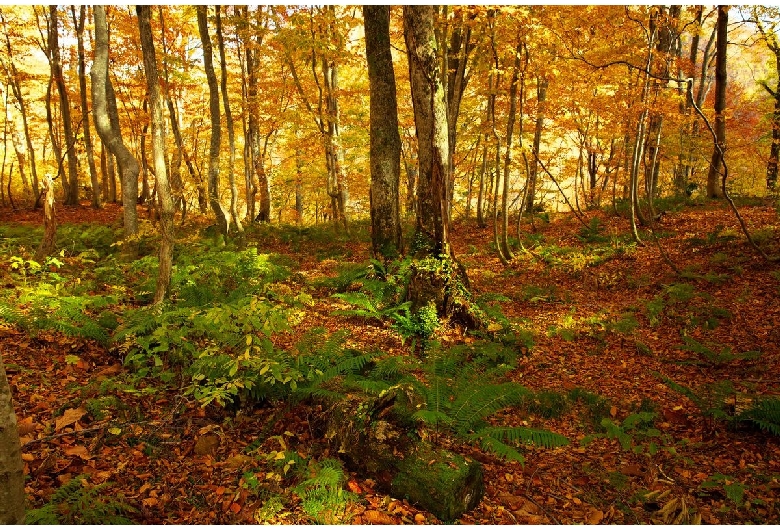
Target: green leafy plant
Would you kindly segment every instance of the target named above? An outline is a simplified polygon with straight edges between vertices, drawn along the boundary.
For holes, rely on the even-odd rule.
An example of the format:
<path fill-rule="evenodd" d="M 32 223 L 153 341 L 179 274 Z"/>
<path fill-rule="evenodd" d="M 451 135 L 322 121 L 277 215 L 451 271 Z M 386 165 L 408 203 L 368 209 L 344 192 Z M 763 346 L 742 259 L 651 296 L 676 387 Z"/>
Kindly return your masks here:
<path fill-rule="evenodd" d="M 726 346 L 717 351 L 703 344 L 688 336 L 684 336 L 683 339 L 685 344 L 679 347 L 681 350 L 690 351 L 696 354 L 701 359 L 700 363 L 705 365 L 718 367 L 736 360 L 750 360 L 758 358 L 763 354 L 759 351 L 749 351 L 741 353 L 732 353 L 732 347 Z"/>
<path fill-rule="evenodd" d="M 659 449 L 658 443 L 663 437 L 662 433 L 654 427 L 654 422 L 657 416 L 655 412 L 637 412 L 629 415 L 622 422 L 606 417 L 601 419 L 601 425 L 604 429 L 605 433 L 593 434 L 585 438 L 582 443 L 585 445 L 595 438 L 612 438 L 618 440 L 623 450 L 630 450 L 638 454 L 646 453 L 653 456 Z"/>
<path fill-rule="evenodd" d="M 722 488 L 727 498 L 739 507 L 742 503 L 747 487 L 730 475 L 725 475 L 720 473 L 716 473 L 708 478 L 700 484 L 699 489 L 704 490 L 709 490 L 717 488 Z"/>
<path fill-rule="evenodd" d="M 738 419 L 749 422 L 762 430 L 766 431 L 776 436 L 780 436 L 780 399 L 775 397 L 768 398 L 760 398 L 756 400 L 750 408 L 739 414 Z"/>
<path fill-rule="evenodd" d="M 732 401 L 735 394 L 734 386 L 732 382 L 727 380 L 718 381 L 701 385 L 695 390 L 680 384 L 667 377 L 659 372 L 651 371 L 651 373 L 662 381 L 671 389 L 686 397 L 693 402 L 703 416 L 709 418 L 716 420 L 723 420 L 734 421 L 734 414 L 729 412 L 727 404 Z"/>
<path fill-rule="evenodd" d="M 109 485 L 107 483 L 93 486 L 87 484 L 88 475 L 80 475 L 73 478 L 56 490 L 48 502 L 43 507 L 27 511 L 25 524 L 65 525 L 84 524 L 88 525 L 109 524 L 134 524 L 128 516 L 137 513 L 136 509 L 125 502 L 123 496 L 108 495 L 101 492 Z"/>
<path fill-rule="evenodd" d="M 420 399 L 413 419 L 440 432 L 444 430 L 494 453 L 503 458 L 523 462 L 524 458 L 518 450 L 520 444 L 531 443 L 548 447 L 555 447 L 569 443 L 565 437 L 549 431 L 527 427 L 490 425 L 486 419 L 506 407 L 520 405 L 532 392 L 517 383 L 496 381 L 496 375 L 509 369 L 507 352 L 498 358 L 494 355 L 482 356 L 478 347 L 435 352 L 426 367 L 425 383 L 418 381 L 411 384 Z"/>
<path fill-rule="evenodd" d="M 357 496 L 343 488 L 346 478 L 341 462 L 331 458 L 310 463 L 310 477 L 296 485 L 292 491 L 300 497 L 303 509 L 316 524 L 341 524 L 348 523 L 350 517 L 347 508 L 349 503 L 357 500 Z"/>

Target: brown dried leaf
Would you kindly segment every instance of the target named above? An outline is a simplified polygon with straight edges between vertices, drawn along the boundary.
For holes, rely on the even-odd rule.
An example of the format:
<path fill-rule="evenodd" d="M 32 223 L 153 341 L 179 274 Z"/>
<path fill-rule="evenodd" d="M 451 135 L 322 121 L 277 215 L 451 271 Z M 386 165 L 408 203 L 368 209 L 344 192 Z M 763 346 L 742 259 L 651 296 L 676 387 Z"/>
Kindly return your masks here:
<path fill-rule="evenodd" d="M 89 452 L 87 448 L 83 446 L 75 446 L 64 449 L 64 453 L 69 456 L 76 456 L 83 460 L 90 460 L 92 457 Z"/>
<path fill-rule="evenodd" d="M 74 409 L 67 409 L 61 417 L 56 419 L 55 424 L 55 432 L 59 432 L 64 428 L 71 425 L 75 424 L 79 420 L 86 414 L 86 410 L 82 408 L 78 408 Z"/>
<path fill-rule="evenodd" d="M 587 523 L 593 525 L 599 524 L 603 520 L 604 516 L 603 511 L 594 508 L 589 512 L 587 519 Z"/>

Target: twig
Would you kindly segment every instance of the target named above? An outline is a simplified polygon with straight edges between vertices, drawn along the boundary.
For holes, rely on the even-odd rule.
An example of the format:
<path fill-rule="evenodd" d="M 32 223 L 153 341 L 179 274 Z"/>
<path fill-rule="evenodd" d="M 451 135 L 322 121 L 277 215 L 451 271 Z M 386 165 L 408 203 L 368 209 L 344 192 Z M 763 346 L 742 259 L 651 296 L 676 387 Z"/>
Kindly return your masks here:
<path fill-rule="evenodd" d="M 532 151 L 535 159 L 540 165 L 540 166 L 556 185 L 562 196 L 572 212 L 578 220 L 582 223 L 584 227 L 589 229 L 589 226 L 582 218 L 572 205 L 565 193 L 563 191 L 559 183 L 546 167 L 539 157 L 535 151 Z"/>
<path fill-rule="evenodd" d="M 719 154 L 724 173 L 721 182 L 721 189 L 723 194 L 735 215 L 740 225 L 742 231 L 751 246 L 767 261 L 776 261 L 776 258 L 770 258 L 754 241 L 746 225 L 733 200 L 726 189 L 726 184 L 728 176 L 728 169 L 724 154 L 723 148 L 718 141 L 717 136 L 712 126 L 707 118 L 703 113 L 694 100 L 692 92 L 692 78 L 687 79 L 687 94 L 694 109 L 704 122 L 712 136 L 714 145 Z"/>
<path fill-rule="evenodd" d="M 528 481 L 526 492 L 524 496 L 531 502 L 539 508 L 557 525 L 561 524 L 558 520 L 541 505 L 534 500 L 530 495 L 530 489 L 532 485 L 534 476 L 535 476 L 539 468 L 537 466 Z"/>

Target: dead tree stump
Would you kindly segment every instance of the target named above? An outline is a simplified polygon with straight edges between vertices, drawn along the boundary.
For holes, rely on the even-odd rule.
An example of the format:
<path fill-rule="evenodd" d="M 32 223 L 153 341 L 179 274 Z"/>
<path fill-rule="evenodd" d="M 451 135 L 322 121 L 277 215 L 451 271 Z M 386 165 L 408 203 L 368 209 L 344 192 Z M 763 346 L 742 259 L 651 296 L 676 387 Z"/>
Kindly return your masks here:
<path fill-rule="evenodd" d="M 453 521 L 479 504 L 484 493 L 483 473 L 480 463 L 444 449 L 436 447 L 416 436 L 408 418 L 395 406 L 396 399 L 404 399 L 399 390 L 377 398 L 362 396 L 345 399 L 332 407 L 326 434 L 351 469 L 375 480 L 380 488 L 398 499 L 406 499 L 426 510 L 445 522 Z"/>
<path fill-rule="evenodd" d="M 52 253 L 55 247 L 56 233 L 55 200 L 54 186 L 52 177 L 48 175 L 44 178 L 41 193 L 41 197 L 44 207 L 44 236 L 35 254 L 36 261 L 41 261 Z"/>

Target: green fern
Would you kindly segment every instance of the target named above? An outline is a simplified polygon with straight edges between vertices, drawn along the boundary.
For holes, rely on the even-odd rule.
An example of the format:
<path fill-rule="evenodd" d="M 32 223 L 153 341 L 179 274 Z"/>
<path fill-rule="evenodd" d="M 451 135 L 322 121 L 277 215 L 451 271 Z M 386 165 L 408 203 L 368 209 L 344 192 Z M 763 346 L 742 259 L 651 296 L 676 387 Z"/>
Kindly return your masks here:
<path fill-rule="evenodd" d="M 479 443 L 483 449 L 491 452 L 504 459 L 524 463 L 524 457 L 515 447 L 520 444 L 531 444 L 550 449 L 557 447 L 568 445 L 569 441 L 566 437 L 549 431 L 524 427 L 484 427 L 476 432 L 468 434 L 466 438 L 473 442 Z"/>
<path fill-rule="evenodd" d="M 739 419 L 750 422 L 762 430 L 766 431 L 776 436 L 780 436 L 780 398 L 765 398 L 757 400 L 751 408 L 739 415 Z"/>
<path fill-rule="evenodd" d="M 346 475 L 341 464 L 338 460 L 327 458 L 312 466 L 312 476 L 298 484 L 293 490 L 301 499 L 301 505 L 304 511 L 318 524 L 337 524 L 346 522 L 346 507 L 348 502 L 357 500 L 356 496 L 352 493 L 343 489 L 343 485 L 346 481 Z"/>
<path fill-rule="evenodd" d="M 476 427 L 479 422 L 502 409 L 518 403 L 524 397 L 530 393 L 526 388 L 516 383 L 509 382 L 501 384 L 485 384 L 476 386 L 457 397 L 452 407 L 452 414 L 455 428 L 460 434 L 464 434 Z"/>
<path fill-rule="evenodd" d="M 87 475 L 79 475 L 58 488 L 48 502 L 40 508 L 27 511 L 25 524 L 65 525 L 82 524 L 86 525 L 109 524 L 135 524 L 126 516 L 137 513 L 136 509 L 125 502 L 122 496 L 111 497 L 100 493 L 109 484 L 104 484 L 93 486 L 86 486 Z"/>

